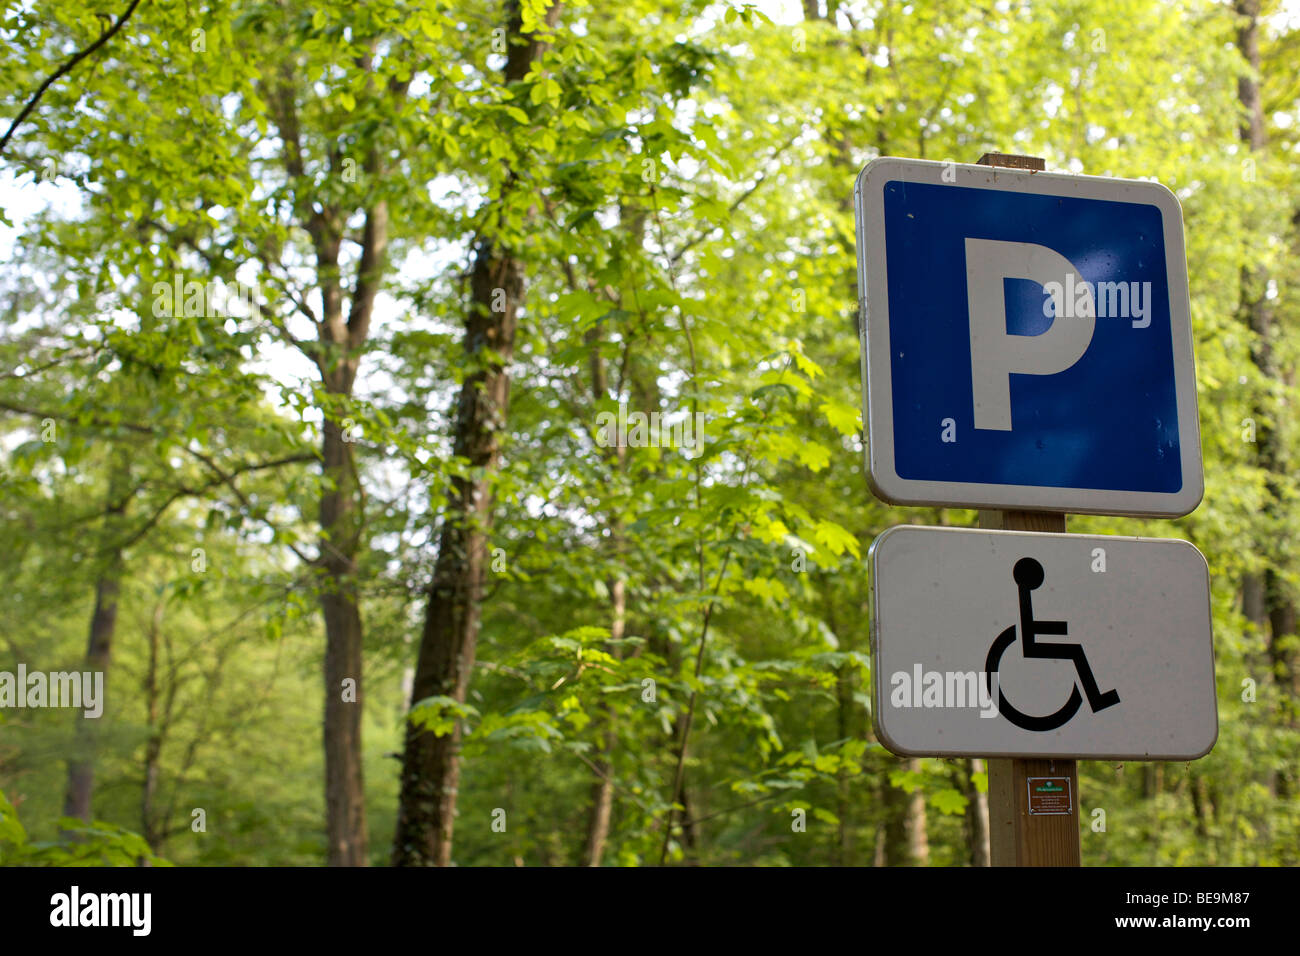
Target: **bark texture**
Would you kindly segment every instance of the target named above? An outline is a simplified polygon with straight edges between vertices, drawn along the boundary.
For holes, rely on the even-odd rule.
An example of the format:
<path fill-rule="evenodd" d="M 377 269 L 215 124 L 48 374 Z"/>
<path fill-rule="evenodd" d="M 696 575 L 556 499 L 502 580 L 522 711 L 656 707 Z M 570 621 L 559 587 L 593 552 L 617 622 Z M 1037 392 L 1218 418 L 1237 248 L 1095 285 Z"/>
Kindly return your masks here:
<path fill-rule="evenodd" d="M 109 484 L 104 540 L 108 543 L 96 581 L 94 603 L 83 670 L 104 673 L 103 692 L 107 698 L 109 670 L 116 631 L 120 586 L 123 574 L 123 554 L 117 537 L 126 509 L 126 492 L 130 484 L 129 465 L 124 450 L 115 452 Z M 82 711 L 77 711 L 72 755 L 67 763 L 67 777 L 63 815 L 91 821 L 98 742 L 99 718 L 87 718 Z"/>
<path fill-rule="evenodd" d="M 508 369 L 513 357 L 518 314 L 524 291 L 523 264 L 517 252 L 487 236 L 478 238 L 470 278 L 470 295 L 465 322 L 464 349 L 470 369 L 459 394 L 455 417 L 454 455 L 470 462 L 469 476 L 455 478 L 443 523 L 419 651 L 412 695 L 416 702 L 438 695 L 465 702 L 475 660 L 487 559 L 487 544 L 493 516 L 491 482 L 499 461 L 499 437 L 506 424 L 510 381 Z M 436 735 L 408 721 L 404 748 L 398 818 L 392 857 L 393 865 L 450 865 L 459 779 L 462 729 L 458 720 L 450 734 Z M 523 34 L 519 0 L 507 2 L 507 59 L 502 77 L 507 85 L 523 80 L 545 45 L 541 39 Z M 555 3 L 546 11 L 546 28 L 553 27 L 560 7 Z M 516 183 L 512 171 L 503 189 L 507 196 Z"/>

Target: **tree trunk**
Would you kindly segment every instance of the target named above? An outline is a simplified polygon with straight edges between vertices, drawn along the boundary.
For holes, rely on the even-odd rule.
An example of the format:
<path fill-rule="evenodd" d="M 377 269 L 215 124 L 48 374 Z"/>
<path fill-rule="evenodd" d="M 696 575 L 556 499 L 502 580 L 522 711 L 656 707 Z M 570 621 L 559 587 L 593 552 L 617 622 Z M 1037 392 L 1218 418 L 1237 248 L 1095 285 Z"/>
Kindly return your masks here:
<path fill-rule="evenodd" d="M 1146 764 L 1147 769 L 1151 802 L 1151 837 L 1150 841 L 1151 853 L 1151 866 L 1158 866 L 1161 843 L 1162 842 L 1160 800 L 1164 784 L 1164 765 L 1160 763 Z"/>
<path fill-rule="evenodd" d="M 584 848 L 582 866 L 600 867 L 608 836 L 613 802 L 612 766 L 610 756 L 615 746 L 616 736 L 612 728 L 603 732 L 601 751 L 593 762 L 598 776 L 592 787 L 591 805 L 586 842 Z M 604 714 L 605 719 L 611 719 L 610 715 Z"/>
<path fill-rule="evenodd" d="M 454 454 L 469 461 L 469 477 L 456 477 L 447 505 L 419 651 L 413 693 L 415 702 L 434 696 L 447 696 L 459 704 L 465 701 L 475 659 L 485 573 L 487 537 L 492 525 L 491 477 L 498 465 L 499 435 L 505 426 L 508 408 L 509 378 L 518 313 L 524 286 L 522 262 L 513 251 L 486 237 L 479 237 L 470 277 L 471 296 L 465 323 L 464 352 L 475 372 L 465 379 L 460 392 L 455 423 Z M 461 722 L 457 720 L 451 732 L 438 736 L 407 722 L 397 826 L 392 859 L 395 866 L 450 865 L 460 765 Z M 543 49 L 541 42 L 523 37 L 521 8 L 518 0 L 508 0 L 507 59 L 503 75 L 506 84 L 521 81 Z M 553 4 L 547 12 L 546 25 L 553 26 L 560 6 Z M 513 173 L 502 190 L 509 190 L 514 182 Z"/>
<path fill-rule="evenodd" d="M 906 818 L 910 865 L 921 866 L 928 866 L 929 860 L 926 809 L 924 791 L 918 787 L 910 796 L 908 803 L 908 810 Z M 908 762 L 908 770 L 920 772 L 920 760 L 912 757 Z"/>
<path fill-rule="evenodd" d="M 599 750 L 593 762 L 596 778 L 593 782 L 587 837 L 583 854 L 583 866 L 600 866 L 610 826 L 614 792 L 612 755 L 617 743 L 614 711 L 602 700 L 597 706 L 597 721 L 602 727 Z M 609 653 L 618 660 L 622 655 L 621 641 L 625 633 L 626 611 L 626 581 L 620 574 L 608 579 L 611 617 Z M 590 329 L 585 338 L 590 350 L 591 392 L 593 403 L 608 398 L 609 388 L 607 365 L 602 349 L 603 329 L 598 323 Z M 623 560 L 621 523 L 616 509 L 611 509 L 605 520 L 609 534 L 608 557 L 616 568 Z M 629 215 L 625 207 L 620 207 L 620 220 L 629 231 L 629 247 L 640 249 L 643 238 L 644 216 Z M 607 462 L 621 470 L 626 458 L 626 448 L 620 441 L 606 451 Z"/>
<path fill-rule="evenodd" d="M 110 557 L 110 564 L 101 574 L 96 583 L 96 600 L 91 622 L 84 670 L 104 673 L 106 687 L 117 616 L 121 569 L 121 553 L 115 550 Z M 75 757 L 68 762 L 67 786 L 63 815 L 90 821 L 98 736 L 95 720 L 79 712 L 76 717 L 76 741 L 74 747 Z"/>
<path fill-rule="evenodd" d="M 148 634 L 148 661 L 145 679 L 145 697 L 149 735 L 146 741 L 144 763 L 144 779 L 141 798 L 142 836 L 156 855 L 160 852 L 165 836 L 165 821 L 160 825 L 157 819 L 156 804 L 157 791 L 161 770 L 161 753 L 165 735 L 166 720 L 160 713 L 160 698 L 158 678 L 159 641 L 166 601 L 160 599 L 155 607 Z"/>
<path fill-rule="evenodd" d="M 368 837 L 364 803 L 361 726 L 364 699 L 362 692 L 362 627 L 355 576 L 357 551 L 355 466 L 351 447 L 337 422 L 325 420 L 322 450 L 327 487 L 320 504 L 322 591 L 320 598 L 326 633 L 324 665 L 325 695 L 323 734 L 325 759 L 328 859 L 330 866 L 366 866 Z"/>
<path fill-rule="evenodd" d="M 850 866 L 852 856 L 850 815 L 852 811 L 852 796 L 851 779 L 848 769 L 841 766 L 837 774 L 837 864 L 842 867 Z M 851 720 L 853 701 L 853 687 L 851 674 L 845 664 L 836 669 L 837 703 L 837 739 L 847 743 L 851 732 Z M 832 631 L 838 634 L 832 622 Z"/>
<path fill-rule="evenodd" d="M 889 866 L 928 866 L 928 840 L 926 830 L 926 816 L 924 794 L 920 788 L 910 794 L 886 781 L 884 787 L 884 805 L 886 816 L 884 831 L 883 864 Z M 920 761 L 916 758 L 906 758 L 902 760 L 902 769 L 914 772 L 920 771 Z"/>
<path fill-rule="evenodd" d="M 324 418 L 321 440 L 322 488 L 319 504 L 319 553 L 314 565 L 319 574 L 320 600 L 326 640 L 323 668 L 325 683 L 323 734 L 328 865 L 367 866 L 368 838 L 364 801 L 361 727 L 364 701 L 362 666 L 363 627 L 360 611 L 356 564 L 364 542 L 364 512 L 351 439 L 340 422 L 350 405 L 360 359 L 371 325 L 375 301 L 386 271 L 391 217 L 387 202 L 371 195 L 365 204 L 358 261 L 348 311 L 344 311 L 345 290 L 339 263 L 344 231 L 354 212 L 332 204 L 328 197 L 299 184 L 309 184 L 297 107 L 299 78 L 286 60 L 277 72 L 268 71 L 266 95 L 284 145 L 283 161 L 290 183 L 294 185 L 293 206 L 297 224 L 309 234 L 315 255 L 316 286 L 321 302 L 320 317 L 305 309 L 316 328 L 317 342 L 302 342 L 290 336 L 294 345 L 317 366 L 326 400 L 319 404 Z M 366 147 L 362 164 L 370 183 L 381 181 L 386 173 L 383 155 L 373 141 Z M 374 55 L 377 41 L 370 40 L 356 57 L 356 64 L 368 73 L 367 93 L 376 91 Z M 406 97 L 406 83 L 387 83 L 388 94 L 397 102 Z M 338 173 L 339 152 L 329 152 L 329 171 Z M 280 253 L 263 249 L 263 257 Z"/>
<path fill-rule="evenodd" d="M 1242 614 L 1256 629 L 1260 634 L 1264 634 L 1267 617 L 1265 606 L 1265 588 L 1262 576 L 1258 574 L 1244 574 L 1242 580 Z"/>
<path fill-rule="evenodd" d="M 1289 548 L 1286 531 L 1289 514 L 1283 491 L 1289 458 L 1281 429 L 1289 414 L 1283 397 L 1256 410 L 1256 448 L 1258 464 L 1267 474 L 1267 496 L 1263 510 L 1269 521 L 1264 549 L 1268 563 L 1262 579 L 1262 602 L 1258 600 L 1259 583 L 1249 579 L 1244 582 L 1243 611 L 1262 628 L 1264 615 L 1269 620 L 1267 653 L 1273 677 L 1285 697 L 1300 694 L 1300 681 L 1291 647 L 1296 630 L 1297 613 L 1292 594 L 1284 579 Z M 1251 69 L 1238 78 L 1238 95 L 1245 114 L 1239 136 L 1252 155 L 1264 153 L 1267 143 L 1262 93 L 1258 77 L 1261 64 L 1258 35 L 1260 0 L 1236 0 L 1234 8 L 1241 21 L 1237 36 L 1239 51 Z M 1265 268 L 1243 265 L 1241 272 L 1241 316 L 1254 334 L 1251 359 L 1267 382 L 1285 385 L 1276 354 L 1277 320 L 1267 294 L 1269 276 Z M 1289 783 L 1284 774 L 1270 773 L 1269 789 L 1282 798 L 1288 793 Z M 1288 722 L 1294 723 L 1289 701 L 1285 704 Z"/>
<path fill-rule="evenodd" d="M 838 769 L 836 782 L 837 818 L 836 860 L 839 867 L 851 866 L 852 852 L 852 826 L 851 822 L 852 802 L 852 779 L 848 767 L 842 766 Z M 836 693 L 837 697 L 836 718 L 836 737 L 842 747 L 854 733 L 853 710 L 853 686 L 852 672 L 845 663 L 836 668 Z M 826 623 L 846 652 L 853 651 L 853 644 L 848 635 L 841 633 L 832 592 L 832 585 L 827 584 L 824 598 Z"/>
<path fill-rule="evenodd" d="M 1209 838 L 1210 810 L 1208 806 L 1209 798 L 1205 778 L 1200 776 L 1193 777 L 1191 792 L 1197 836 L 1204 843 L 1208 844 Z M 1212 860 L 1206 862 L 1216 862 Z"/>
<path fill-rule="evenodd" d="M 486 544 L 493 514 L 489 475 L 498 465 L 498 434 L 506 419 L 509 381 L 507 363 L 512 359 L 517 312 L 523 291 L 522 266 L 511 253 L 499 251 L 490 240 L 481 241 L 472 270 L 470 311 L 466 321 L 465 352 L 476 358 L 489 348 L 500 358 L 466 379 L 459 397 L 454 455 L 468 460 L 472 477 L 455 479 L 442 532 L 420 645 L 412 697 L 417 702 L 436 695 L 464 703 L 474 663 L 486 565 Z M 438 736 L 407 723 L 399 814 L 394 850 L 393 865 L 450 865 L 462 730 L 459 720 L 451 732 Z M 495 290 L 504 290 L 504 311 L 490 311 Z"/>
<path fill-rule="evenodd" d="M 608 835 L 613 803 L 613 772 L 612 755 L 617 741 L 612 710 L 602 702 L 599 706 L 599 718 L 605 725 L 600 750 L 594 762 L 597 778 L 593 783 L 588 833 L 583 858 L 583 866 L 600 866 Z M 611 600 L 611 653 L 618 657 L 621 649 L 617 643 L 624 635 L 626 605 L 626 587 L 623 578 L 615 578 L 610 582 Z"/>
<path fill-rule="evenodd" d="M 975 785 L 974 774 L 987 772 L 985 761 L 979 757 L 966 760 L 957 772 L 963 783 L 963 792 L 967 799 L 966 817 L 970 846 L 970 864 L 975 867 L 987 867 L 991 865 L 988 798 L 987 789 L 982 792 Z"/>
<path fill-rule="evenodd" d="M 909 850 L 906 832 L 907 795 L 899 788 L 892 785 L 888 778 L 890 772 L 886 769 L 882 775 L 880 804 L 883 812 L 883 828 L 877 848 L 878 865 L 885 866 L 907 865 Z"/>
<path fill-rule="evenodd" d="M 326 633 L 323 741 L 325 754 L 328 862 L 331 866 L 368 866 L 368 833 L 364 797 L 362 726 L 364 703 L 362 666 L 363 634 L 356 564 L 364 541 L 364 515 L 351 434 L 339 423 L 337 411 L 351 399 L 359 366 L 360 352 L 366 341 L 385 267 L 389 233 L 388 203 L 376 199 L 366 210 L 361 252 L 348 316 L 344 321 L 341 290 L 337 280 L 340 242 L 334 216 L 316 217 L 312 227 L 324 316 L 319 331 L 324 347 L 320 368 L 323 387 L 335 402 L 332 414 L 325 415 L 322 432 L 323 489 L 319 509 L 320 540 L 318 564 L 323 576 L 320 598 Z M 366 158 L 367 173 L 382 177 L 384 166 L 373 149 Z"/>
<path fill-rule="evenodd" d="M 92 673 L 104 673 L 103 696 L 107 696 L 108 673 L 116 627 L 120 586 L 123 570 L 123 554 L 116 541 L 121 521 L 125 514 L 125 496 L 129 483 L 129 465 L 125 450 L 115 452 L 110 475 L 104 539 L 108 544 L 108 551 L 96 581 L 94 610 L 91 618 L 84 669 Z M 63 815 L 90 822 L 98 741 L 98 718 L 88 718 L 80 710 L 75 715 L 76 725 L 73 755 L 67 762 L 67 780 Z"/>

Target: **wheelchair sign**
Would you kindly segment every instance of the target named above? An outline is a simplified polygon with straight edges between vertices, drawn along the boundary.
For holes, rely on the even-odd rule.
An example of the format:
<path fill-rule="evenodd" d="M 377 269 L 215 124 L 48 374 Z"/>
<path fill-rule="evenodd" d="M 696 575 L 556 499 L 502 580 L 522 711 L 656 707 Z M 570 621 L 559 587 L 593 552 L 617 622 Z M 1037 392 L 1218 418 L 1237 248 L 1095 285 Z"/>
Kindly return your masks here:
<path fill-rule="evenodd" d="M 870 560 L 873 603 L 873 715 L 878 739 L 895 754 L 908 755 L 1191 760 L 1208 753 L 1218 736 L 1207 564 L 1195 546 L 1177 540 L 900 526 L 883 533 L 872 545 Z"/>
<path fill-rule="evenodd" d="M 1030 593 L 1044 583 L 1043 566 L 1033 558 L 1025 557 L 1016 562 L 1013 573 L 1019 592 L 1020 621 L 1019 630 L 1022 649 L 1026 658 L 1069 660 L 1073 662 L 1092 710 L 1096 712 L 1120 702 L 1116 691 L 1100 692 L 1082 646 L 1078 644 L 1036 643 L 1037 635 L 1064 635 L 1068 633 L 1065 621 L 1038 621 L 1034 618 Z M 1071 719 L 1082 703 L 1077 684 L 1068 701 L 1054 714 L 1041 717 L 1029 716 L 1015 709 L 1000 690 L 997 705 L 999 713 L 1016 726 L 1033 731 L 1047 731 L 1062 726 Z M 1017 640 L 1017 626 L 1012 624 L 1000 634 L 989 651 L 985 669 L 985 682 L 988 695 L 992 697 L 992 681 L 998 670 L 1003 653 Z"/>

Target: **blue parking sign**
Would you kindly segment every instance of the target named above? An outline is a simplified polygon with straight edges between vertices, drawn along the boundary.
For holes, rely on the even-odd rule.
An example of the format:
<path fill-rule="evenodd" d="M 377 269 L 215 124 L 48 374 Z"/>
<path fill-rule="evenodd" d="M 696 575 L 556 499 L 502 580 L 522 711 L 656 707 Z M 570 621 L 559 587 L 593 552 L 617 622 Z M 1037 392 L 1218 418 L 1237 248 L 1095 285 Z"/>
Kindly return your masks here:
<path fill-rule="evenodd" d="M 1186 515 L 1201 501 L 1203 485 L 1181 210 L 1175 195 L 1158 183 L 888 158 L 869 163 L 858 178 L 856 196 L 868 471 L 877 496 L 892 503 L 1157 516 Z"/>

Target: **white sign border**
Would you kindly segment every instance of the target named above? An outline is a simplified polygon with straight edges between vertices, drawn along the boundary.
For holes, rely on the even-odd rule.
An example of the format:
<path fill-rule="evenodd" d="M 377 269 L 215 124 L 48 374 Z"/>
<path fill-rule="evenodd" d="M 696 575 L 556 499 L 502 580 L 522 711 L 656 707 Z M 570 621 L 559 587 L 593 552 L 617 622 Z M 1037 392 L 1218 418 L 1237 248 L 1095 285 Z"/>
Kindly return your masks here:
<path fill-rule="evenodd" d="M 855 184 L 863 403 L 868 435 L 864 456 L 871 490 L 882 500 L 897 505 L 1037 510 L 1148 517 L 1181 517 L 1194 511 L 1204 496 L 1204 487 L 1187 271 L 1180 202 L 1168 188 L 1156 182 L 1028 171 L 999 167 L 883 157 L 867 163 Z M 884 185 L 892 180 L 998 190 L 1020 194 L 1062 196 L 1156 205 L 1163 219 L 1183 488 L 1176 492 L 1113 491 L 1081 488 L 907 479 L 896 474 L 895 465 L 884 214 Z"/>

